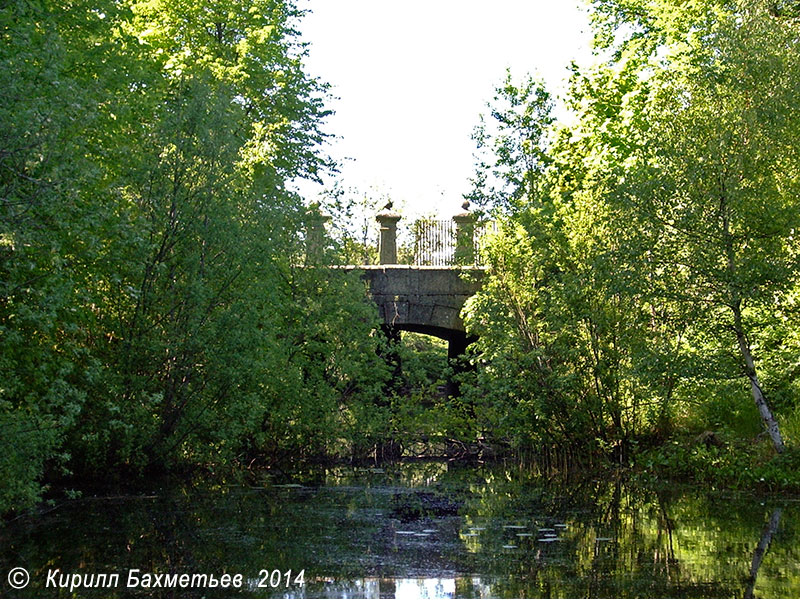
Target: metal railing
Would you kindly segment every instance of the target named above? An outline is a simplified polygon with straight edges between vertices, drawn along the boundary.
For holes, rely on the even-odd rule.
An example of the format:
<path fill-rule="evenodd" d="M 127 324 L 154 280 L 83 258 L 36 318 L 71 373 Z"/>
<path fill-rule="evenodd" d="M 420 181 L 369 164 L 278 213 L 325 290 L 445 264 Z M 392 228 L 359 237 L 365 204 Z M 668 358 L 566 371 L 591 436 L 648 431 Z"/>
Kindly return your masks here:
<path fill-rule="evenodd" d="M 497 231 L 497 224 L 493 221 L 477 224 L 470 223 L 466 228 L 462 225 L 461 230 L 454 220 L 419 219 L 412 225 L 414 243 L 413 264 L 423 266 L 482 266 L 487 263 L 486 252 L 489 236 Z"/>
<path fill-rule="evenodd" d="M 456 251 L 456 229 L 454 220 L 419 219 L 412 226 L 414 241 L 413 265 L 444 266 L 453 264 Z"/>

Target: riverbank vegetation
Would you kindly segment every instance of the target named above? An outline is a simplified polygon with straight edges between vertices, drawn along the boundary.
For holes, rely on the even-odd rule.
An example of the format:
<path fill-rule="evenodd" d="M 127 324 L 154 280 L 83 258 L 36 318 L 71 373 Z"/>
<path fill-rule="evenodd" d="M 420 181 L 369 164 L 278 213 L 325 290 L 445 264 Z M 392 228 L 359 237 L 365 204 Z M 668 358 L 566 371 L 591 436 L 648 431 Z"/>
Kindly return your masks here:
<path fill-rule="evenodd" d="M 572 70 L 568 120 L 554 120 L 550 95 L 537 79 L 506 77 L 475 135 L 480 154 L 470 201 L 499 225 L 485 255 L 490 268 L 485 287 L 465 308 L 465 323 L 478 340 L 469 351 L 472 368 L 454 376 L 442 348 L 408 336 L 400 349 L 387 344 L 357 273 L 315 267 L 350 261 L 365 249 L 347 237 L 307 254 L 305 236 L 312 217 L 291 183 L 335 168 L 323 151 L 326 86 L 303 71 L 303 46 L 294 28 L 300 13 L 289 0 L 176 3 L 168 0 L 73 3 L 20 1 L 0 9 L 0 397 L 0 512 L 19 510 L 39 500 L 48 483 L 64 477 L 129 479 L 189 466 L 233 470 L 328 456 L 363 458 L 458 445 L 467 453 L 523 455 L 544 448 L 569 448 L 666 474 L 789 487 L 800 485 L 796 447 L 800 436 L 800 107 L 800 12 L 789 2 L 699 0 L 682 4 L 636 0 L 597 0 L 591 4 L 598 64 Z M 455 376 L 462 397 L 448 400 L 440 389 Z M 387 359 L 400 354 L 406 369 L 400 380 Z"/>
<path fill-rule="evenodd" d="M 792 7 L 761 2 L 637 2 L 593 2 L 596 51 L 605 59 L 590 70 L 574 69 L 569 97 L 574 123 L 550 127 L 549 95 L 534 79 L 515 84 L 510 75 L 496 93 L 490 117 L 475 135 L 486 158 L 479 163 L 472 199 L 500 218 L 500 231 L 489 250 L 490 280 L 467 309 L 468 327 L 479 336 L 475 355 L 481 363 L 471 393 L 486 432 L 504 426 L 512 446 L 588 444 L 622 456 L 638 441 L 651 445 L 681 439 L 677 455 L 670 444 L 650 453 L 638 464 L 684 474 L 726 465 L 719 478 L 746 480 L 756 468 L 747 457 L 764 452 L 755 442 L 742 447 L 737 440 L 765 435 L 778 455 L 797 442 L 798 380 L 798 291 L 800 210 L 800 115 L 793 99 L 800 90 L 797 46 L 799 18 Z M 797 481 L 796 459 L 780 461 L 783 482 Z M 711 429 L 701 447 L 684 441 Z"/>
<path fill-rule="evenodd" d="M 303 49 L 293 28 L 299 13 L 286 1 L 172 3 L 166 2 L 14 2 L 0 9 L 2 29 L 0 188 L 0 470 L 0 510 L 19 509 L 38 499 L 44 483 L 68 473 L 85 478 L 134 477 L 187 464 L 233 466 L 320 454 L 336 432 L 361 433 L 358 421 L 379 393 L 385 365 L 375 351 L 376 316 L 367 303 L 358 275 L 308 268 L 302 236 L 307 210 L 288 184 L 295 178 L 313 178 L 330 164 L 322 152 L 325 86 L 302 72 Z"/>

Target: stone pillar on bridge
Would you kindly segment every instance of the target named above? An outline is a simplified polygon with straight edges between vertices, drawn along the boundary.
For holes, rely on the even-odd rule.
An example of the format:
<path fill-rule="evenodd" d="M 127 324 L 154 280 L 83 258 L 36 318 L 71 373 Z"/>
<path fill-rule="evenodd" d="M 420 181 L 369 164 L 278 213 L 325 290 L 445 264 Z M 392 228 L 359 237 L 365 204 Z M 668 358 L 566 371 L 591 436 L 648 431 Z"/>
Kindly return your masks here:
<path fill-rule="evenodd" d="M 331 220 L 331 216 L 322 213 L 319 204 L 315 203 L 311 205 L 306 213 L 306 264 L 313 264 L 319 262 L 324 254 L 325 242 L 325 223 Z"/>
<path fill-rule="evenodd" d="M 379 254 L 379 264 L 397 264 L 397 235 L 396 237 L 397 224 L 401 216 L 388 210 L 377 214 L 376 219 L 380 225 Z"/>
<path fill-rule="evenodd" d="M 475 243 L 474 239 L 475 229 L 475 217 L 469 210 L 470 201 L 466 201 L 461 205 L 465 212 L 456 215 L 452 218 L 456 225 L 456 243 L 454 261 L 456 265 L 475 265 Z"/>

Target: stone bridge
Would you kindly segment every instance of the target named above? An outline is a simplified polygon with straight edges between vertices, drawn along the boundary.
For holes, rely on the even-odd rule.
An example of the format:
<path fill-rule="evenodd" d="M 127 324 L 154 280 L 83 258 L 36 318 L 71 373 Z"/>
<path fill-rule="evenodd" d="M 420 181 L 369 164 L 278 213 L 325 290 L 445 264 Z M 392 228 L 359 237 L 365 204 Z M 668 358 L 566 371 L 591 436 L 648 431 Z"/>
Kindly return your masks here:
<path fill-rule="evenodd" d="M 369 265 L 359 267 L 364 273 L 363 277 L 368 285 L 369 295 L 377 305 L 387 333 L 393 338 L 393 332 L 410 331 L 435 336 L 448 341 L 448 358 L 454 358 L 464 353 L 467 345 L 472 341 L 466 333 L 460 313 L 467 299 L 480 289 L 485 270 L 479 267 L 451 267 L 396 265 Z"/>
<path fill-rule="evenodd" d="M 452 221 L 442 222 L 454 227 L 443 228 L 433 236 L 420 236 L 424 242 L 429 243 L 428 262 L 445 263 L 437 266 L 397 264 L 396 228 L 401 216 L 388 210 L 376 215 L 380 226 L 379 251 L 379 264 L 343 267 L 361 271 L 368 287 L 368 293 L 377 306 L 384 323 L 383 328 L 390 340 L 399 340 L 400 331 L 409 331 L 436 336 L 448 342 L 448 358 L 454 359 L 462 355 L 472 340 L 467 334 L 460 313 L 467 299 L 481 288 L 486 269 L 477 265 L 475 226 L 474 216 L 467 210 L 469 206 L 466 202 L 463 206 L 465 212 L 454 216 Z M 310 255 L 318 252 L 324 243 L 324 223 L 328 218 L 315 209 L 309 212 L 309 229 L 307 233 L 308 251 Z"/>

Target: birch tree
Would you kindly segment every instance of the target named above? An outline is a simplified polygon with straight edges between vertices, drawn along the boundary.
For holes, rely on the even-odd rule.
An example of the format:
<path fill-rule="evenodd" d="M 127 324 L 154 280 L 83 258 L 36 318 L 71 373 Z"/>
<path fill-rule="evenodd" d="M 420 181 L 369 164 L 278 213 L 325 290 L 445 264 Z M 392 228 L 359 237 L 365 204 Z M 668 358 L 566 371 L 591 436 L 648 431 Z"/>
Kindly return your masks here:
<path fill-rule="evenodd" d="M 762 382 L 757 351 L 759 328 L 753 312 L 776 304 L 797 279 L 796 236 L 800 223 L 797 197 L 800 192 L 800 116 L 795 99 L 800 95 L 799 31 L 795 20 L 777 16 L 771 3 L 758 0 L 689 2 L 678 7 L 671 3 L 630 1 L 595 2 L 600 44 L 613 51 L 612 66 L 635 69 L 641 84 L 628 93 L 641 96 L 634 152 L 628 158 L 625 176 L 615 193 L 617 204 L 648 232 L 652 248 L 644 267 L 652 276 L 662 295 L 699 308 L 706 333 L 737 353 L 741 374 L 747 381 L 758 412 L 777 452 L 784 451 L 784 443 Z"/>

